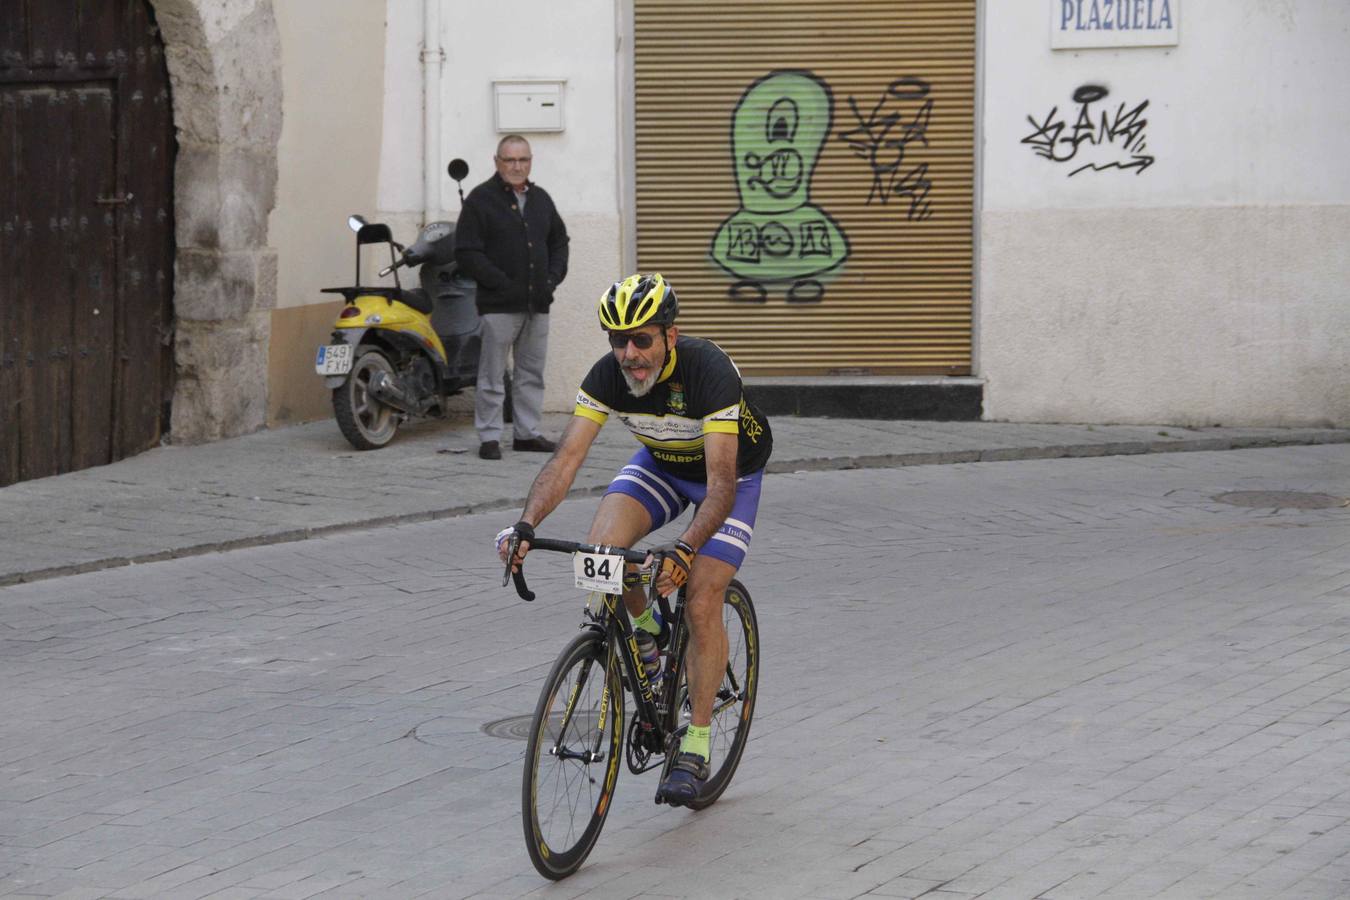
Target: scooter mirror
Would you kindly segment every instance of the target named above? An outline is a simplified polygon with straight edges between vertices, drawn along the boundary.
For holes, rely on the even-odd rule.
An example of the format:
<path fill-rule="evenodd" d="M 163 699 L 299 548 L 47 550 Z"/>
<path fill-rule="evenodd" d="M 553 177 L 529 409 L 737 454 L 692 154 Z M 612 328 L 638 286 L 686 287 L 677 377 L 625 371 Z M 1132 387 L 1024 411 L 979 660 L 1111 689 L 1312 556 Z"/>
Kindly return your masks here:
<path fill-rule="evenodd" d="M 355 232 L 359 232 L 361 228 L 367 224 L 365 219 L 359 215 L 351 215 L 348 219 L 348 224 L 350 229 Z"/>
<path fill-rule="evenodd" d="M 455 158 L 447 165 L 447 172 L 452 179 L 458 182 L 463 180 L 469 174 L 469 167 L 466 161 L 459 158 Z"/>

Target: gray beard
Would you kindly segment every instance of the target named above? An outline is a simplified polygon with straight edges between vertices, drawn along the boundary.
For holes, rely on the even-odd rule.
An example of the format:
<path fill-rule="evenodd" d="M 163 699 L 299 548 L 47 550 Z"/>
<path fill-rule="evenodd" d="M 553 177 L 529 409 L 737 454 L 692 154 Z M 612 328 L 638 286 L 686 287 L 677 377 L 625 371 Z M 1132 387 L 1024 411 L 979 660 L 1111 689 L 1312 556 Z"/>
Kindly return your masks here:
<path fill-rule="evenodd" d="M 633 396 L 640 398 L 647 395 L 654 387 L 660 374 L 660 369 L 654 369 L 647 379 L 640 380 L 631 375 L 628 369 L 621 367 L 621 372 Z"/>

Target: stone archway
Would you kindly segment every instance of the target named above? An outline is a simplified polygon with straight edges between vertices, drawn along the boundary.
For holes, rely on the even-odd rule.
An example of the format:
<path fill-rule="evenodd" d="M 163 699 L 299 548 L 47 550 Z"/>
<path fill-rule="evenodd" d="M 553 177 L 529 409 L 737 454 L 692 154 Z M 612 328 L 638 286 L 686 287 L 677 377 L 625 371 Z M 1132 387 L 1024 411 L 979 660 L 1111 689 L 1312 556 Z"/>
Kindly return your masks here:
<path fill-rule="evenodd" d="M 170 426 L 172 440 L 187 444 L 248 433 L 265 425 L 270 311 L 276 303 L 276 252 L 267 245 L 268 218 L 275 201 L 282 114 L 281 52 L 272 0 L 151 0 L 165 47 L 178 143 L 175 177 L 177 259 L 174 280 L 176 378 Z"/>

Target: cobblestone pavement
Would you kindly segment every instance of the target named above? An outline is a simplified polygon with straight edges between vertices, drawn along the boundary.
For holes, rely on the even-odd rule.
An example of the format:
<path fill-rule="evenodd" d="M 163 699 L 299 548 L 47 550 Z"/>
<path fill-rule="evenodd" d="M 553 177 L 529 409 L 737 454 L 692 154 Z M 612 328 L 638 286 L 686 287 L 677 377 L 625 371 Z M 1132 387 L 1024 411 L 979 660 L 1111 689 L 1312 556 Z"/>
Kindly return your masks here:
<path fill-rule="evenodd" d="M 1350 507 L 1294 508 L 1300 494 L 1350 495 L 1350 445 L 795 473 L 770 476 L 745 579 L 758 603 L 765 656 L 751 744 L 729 792 L 707 812 L 653 806 L 654 776 L 622 774 L 608 825 L 585 869 L 556 886 L 536 876 L 524 853 L 518 806 L 523 741 L 488 735 L 483 726 L 529 713 L 549 662 L 578 622 L 582 595 L 565 585 L 565 559 L 531 559 L 531 581 L 542 597 L 529 606 L 504 589 L 488 544 L 511 510 L 341 534 L 0 587 L 0 896 L 69 898 L 644 897 L 1336 898 L 1350 896 L 1350 782 L 1346 776 L 1350 713 Z M 595 499 L 568 501 L 542 531 L 573 536 L 586 527 Z"/>
<path fill-rule="evenodd" d="M 425 421 L 405 429 L 390 446 L 370 454 L 353 451 L 331 421 L 273 430 L 204 445 L 161 447 L 115 464 L 0 488 L 0 585 L 247 546 L 290 541 L 361 527 L 430 520 L 519 504 L 542 459 L 538 453 L 514 453 L 507 444 L 503 461 L 480 461 L 471 423 Z M 772 422 L 776 444 L 770 471 L 901 466 L 978 461 L 1186 451 L 1350 441 L 1350 429 L 1137 426 L 830 420 L 778 417 Z M 625 429 L 614 423 L 605 429 L 575 485 L 578 497 L 599 492 L 636 447 Z M 568 417 L 547 416 L 546 433 L 560 435 Z"/>

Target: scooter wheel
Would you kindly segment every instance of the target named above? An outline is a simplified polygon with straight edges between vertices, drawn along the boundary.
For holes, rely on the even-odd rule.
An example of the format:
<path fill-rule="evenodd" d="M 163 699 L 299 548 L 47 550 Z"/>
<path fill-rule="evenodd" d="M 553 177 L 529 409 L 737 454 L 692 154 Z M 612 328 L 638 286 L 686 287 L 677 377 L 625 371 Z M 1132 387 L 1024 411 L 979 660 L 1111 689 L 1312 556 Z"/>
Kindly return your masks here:
<path fill-rule="evenodd" d="M 394 375 L 394 368 L 382 351 L 368 344 L 358 347 L 353 367 L 343 384 L 333 390 L 332 398 L 335 416 L 340 430 L 346 439 L 358 450 L 380 449 L 394 439 L 400 421 L 400 415 L 396 410 L 380 402 L 368 393 L 370 381 L 375 372 L 383 372 L 390 376 Z"/>

